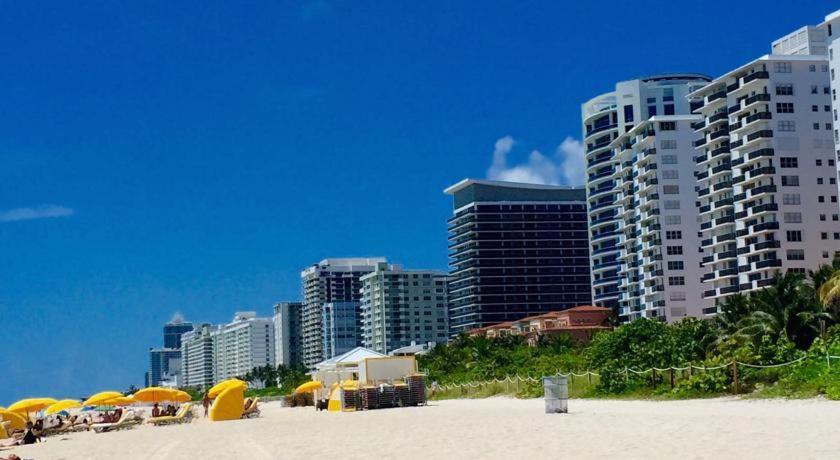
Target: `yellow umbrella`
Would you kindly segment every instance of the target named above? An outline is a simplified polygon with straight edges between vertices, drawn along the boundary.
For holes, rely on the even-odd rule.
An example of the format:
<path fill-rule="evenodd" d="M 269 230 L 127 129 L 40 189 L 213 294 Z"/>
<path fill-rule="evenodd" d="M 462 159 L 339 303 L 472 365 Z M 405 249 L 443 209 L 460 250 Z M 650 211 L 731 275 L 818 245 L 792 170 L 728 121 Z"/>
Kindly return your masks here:
<path fill-rule="evenodd" d="M 236 379 L 230 379 L 221 382 L 217 384 L 208 391 L 208 395 L 210 399 L 217 397 L 220 393 L 229 388 L 236 387 L 240 387 L 243 391 L 247 389 L 248 386 L 246 382 Z"/>
<path fill-rule="evenodd" d="M 172 392 L 173 396 L 173 401 L 180 403 L 183 403 L 188 402 L 192 400 L 192 396 L 186 392 L 181 390 L 175 390 Z"/>
<path fill-rule="evenodd" d="M 312 381 L 304 383 L 296 388 L 295 393 L 305 393 L 314 391 L 322 388 L 323 386 L 321 382 L 317 381 Z"/>
<path fill-rule="evenodd" d="M 55 403 L 51 405 L 45 409 L 45 414 L 50 415 L 73 408 L 83 407 L 79 401 L 71 399 L 65 399 Z"/>
<path fill-rule="evenodd" d="M 164 401 L 169 401 L 173 400 L 173 392 L 171 389 L 159 387 L 147 387 L 136 392 L 133 396 L 135 401 L 156 403 Z"/>
<path fill-rule="evenodd" d="M 122 406 L 129 405 L 133 404 L 137 402 L 133 397 L 120 396 L 102 402 L 100 405 L 107 406 Z"/>
<path fill-rule="evenodd" d="M 50 398 L 29 398 L 18 401 L 5 409 L 10 412 L 25 412 L 23 413 L 38 411 L 58 402 L 57 400 Z"/>
<path fill-rule="evenodd" d="M 114 391 L 103 391 L 92 396 L 85 400 L 82 404 L 85 406 L 92 406 L 103 405 L 104 402 L 110 399 L 123 396 L 122 393 Z"/>
<path fill-rule="evenodd" d="M 21 430 L 25 429 L 26 423 L 27 421 L 25 417 L 17 413 L 6 411 L 8 410 L 0 410 L 0 418 L 4 421 L 10 421 L 12 429 L 17 430 Z"/>

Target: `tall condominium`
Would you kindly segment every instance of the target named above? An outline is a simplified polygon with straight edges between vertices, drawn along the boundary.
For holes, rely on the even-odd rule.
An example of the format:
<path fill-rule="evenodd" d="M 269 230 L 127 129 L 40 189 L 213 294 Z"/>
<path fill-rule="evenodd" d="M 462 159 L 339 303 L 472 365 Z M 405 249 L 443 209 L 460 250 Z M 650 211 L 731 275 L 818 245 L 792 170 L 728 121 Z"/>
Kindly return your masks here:
<path fill-rule="evenodd" d="M 372 271 L 377 263 L 386 262 L 385 258 L 336 258 L 326 259 L 303 270 L 301 274 L 303 289 L 303 302 L 301 318 L 303 364 L 310 369 L 320 361 L 333 357 L 324 351 L 324 331 L 322 324 L 327 304 L 350 302 L 359 306 L 361 298 L 361 276 Z M 344 313 L 347 306 L 342 306 Z M 330 312 L 334 311 L 331 307 Z"/>
<path fill-rule="evenodd" d="M 591 303 L 591 293 L 585 193 L 583 188 L 466 179 L 444 190 L 453 197 L 453 215 L 448 221 L 450 260 L 449 300 L 450 308 L 450 333 L 456 335 L 474 329 L 521 318 Z"/>
<path fill-rule="evenodd" d="M 602 232 L 614 233 L 612 238 L 618 237 L 619 316 L 624 321 L 645 317 L 669 321 L 678 320 L 687 316 L 700 317 L 710 302 L 702 298 L 700 258 L 697 249 L 701 243 L 697 231 L 695 200 L 694 124 L 703 118 L 697 115 L 655 115 L 641 122 L 625 133 L 618 136 L 611 144 L 616 164 L 613 179 L 616 183 L 609 206 L 615 206 L 618 218 L 612 226 L 599 228 L 590 235 L 594 242 L 610 239 L 609 234 L 602 237 Z"/>
<path fill-rule="evenodd" d="M 202 324 L 192 331 L 185 333 L 181 336 L 181 361 L 182 386 L 207 388 L 214 384 L 214 334 L 219 330 L 219 326 L 212 326 L 208 324 Z"/>
<path fill-rule="evenodd" d="M 147 374 L 147 386 L 159 386 L 162 382 L 167 381 L 172 379 L 173 375 L 180 372 L 181 364 L 181 353 L 180 349 L 174 348 L 149 348 L 150 370 Z"/>
<path fill-rule="evenodd" d="M 276 363 L 289 367 L 302 364 L 302 351 L 301 320 L 302 302 L 282 302 L 275 305 L 274 310 L 275 353 Z"/>
<path fill-rule="evenodd" d="M 592 294 L 595 305 L 616 309 L 625 319 L 641 315 L 641 310 L 628 310 L 629 305 L 643 305 L 644 311 L 656 311 L 652 305 L 645 305 L 641 296 L 623 296 L 630 291 L 631 285 L 622 283 L 621 273 L 636 267 L 628 267 L 622 258 L 624 235 L 622 206 L 617 199 L 623 192 L 620 172 L 622 165 L 617 156 L 623 151 L 612 144 L 619 136 L 628 132 L 637 124 L 656 116 L 690 115 L 691 111 L 686 94 L 702 86 L 711 79 L 703 75 L 689 73 L 660 75 L 617 83 L 614 90 L 591 99 L 582 105 L 582 124 L 588 177 L 586 187 L 589 217 L 589 236 L 591 247 Z M 682 233 L 696 231 L 690 225 Z M 632 160 L 625 157 L 624 162 Z"/>
<path fill-rule="evenodd" d="M 241 377 L 254 368 L 266 366 L 275 366 L 274 322 L 272 318 L 263 318 L 257 317 L 254 311 L 236 313 L 232 322 L 221 326 L 213 332 L 214 352 L 214 378 L 216 382 L 235 377 Z"/>
<path fill-rule="evenodd" d="M 736 292 L 746 292 L 768 285 L 777 271 L 805 271 L 829 262 L 840 247 L 840 223 L 838 217 L 836 157 L 834 151 L 829 64 L 826 55 L 776 54 L 753 60 L 715 79 L 707 86 L 689 95 L 702 105 L 695 111 L 705 119 L 697 125 L 697 170 L 702 258 L 703 265 L 711 270 L 704 277 L 704 297 L 713 300 L 715 305 Z M 801 47 L 776 45 L 776 51 L 796 53 Z M 707 312 L 716 313 L 717 307 L 712 305 Z M 813 52 L 819 45 L 807 46 Z"/>
<path fill-rule="evenodd" d="M 832 119 L 834 126 L 832 133 L 834 144 L 836 164 L 840 172 L 840 121 L 838 121 L 838 112 L 840 112 L 840 100 L 838 100 L 838 92 L 840 92 L 840 9 L 830 14 L 825 17 L 825 22 L 820 25 L 820 28 L 824 30 L 827 38 L 828 52 L 828 60 L 830 79 L 831 93 Z"/>
<path fill-rule="evenodd" d="M 164 348 L 180 348 L 181 344 L 181 336 L 185 333 L 193 330 L 193 324 L 184 320 L 183 316 L 179 314 L 175 314 L 171 320 L 163 326 L 164 344 Z"/>
<path fill-rule="evenodd" d="M 322 332 L 322 353 L 326 359 L 343 354 L 361 345 L 362 335 L 361 331 L 362 325 L 361 302 L 328 302 L 323 305 L 321 326 Z"/>
<path fill-rule="evenodd" d="M 376 264 L 376 270 L 362 277 L 362 306 L 363 330 L 362 345 L 383 354 L 399 348 L 414 344 L 429 343 L 445 343 L 449 336 L 448 324 L 447 273 L 435 270 L 406 270 L 401 265 Z"/>

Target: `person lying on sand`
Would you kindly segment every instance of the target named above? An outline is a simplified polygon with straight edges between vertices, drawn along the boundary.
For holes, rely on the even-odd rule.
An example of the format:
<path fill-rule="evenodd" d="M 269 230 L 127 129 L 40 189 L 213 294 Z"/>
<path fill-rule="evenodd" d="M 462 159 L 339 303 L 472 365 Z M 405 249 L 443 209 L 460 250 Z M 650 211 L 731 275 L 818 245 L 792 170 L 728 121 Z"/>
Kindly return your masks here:
<path fill-rule="evenodd" d="M 0 458 L 0 460 L 21 460 L 21 458 L 15 454 L 9 454 L 9 456 Z"/>

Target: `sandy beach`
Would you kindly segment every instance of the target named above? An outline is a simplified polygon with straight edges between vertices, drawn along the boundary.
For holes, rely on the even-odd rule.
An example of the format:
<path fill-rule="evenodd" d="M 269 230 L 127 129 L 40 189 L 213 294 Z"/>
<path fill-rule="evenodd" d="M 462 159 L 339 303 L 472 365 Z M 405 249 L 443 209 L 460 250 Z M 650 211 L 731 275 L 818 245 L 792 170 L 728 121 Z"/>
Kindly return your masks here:
<path fill-rule="evenodd" d="M 569 415 L 545 415 L 541 399 L 492 398 L 481 400 L 453 400 L 432 402 L 429 406 L 350 413 L 317 413 L 311 408 L 282 408 L 279 403 L 265 403 L 260 419 L 213 423 L 201 418 L 188 425 L 162 427 L 144 426 L 125 431 L 99 434 L 88 432 L 48 438 L 47 442 L 0 452 L 1 457 L 13 452 L 25 459 L 43 460 L 72 459 L 280 459 L 353 459 L 357 458 L 420 459 L 478 458 L 487 459 L 534 458 L 716 458 L 840 458 L 840 438 L 836 434 L 840 421 L 840 403 L 823 400 L 761 400 L 717 399 L 661 402 L 649 401 L 571 400 Z"/>

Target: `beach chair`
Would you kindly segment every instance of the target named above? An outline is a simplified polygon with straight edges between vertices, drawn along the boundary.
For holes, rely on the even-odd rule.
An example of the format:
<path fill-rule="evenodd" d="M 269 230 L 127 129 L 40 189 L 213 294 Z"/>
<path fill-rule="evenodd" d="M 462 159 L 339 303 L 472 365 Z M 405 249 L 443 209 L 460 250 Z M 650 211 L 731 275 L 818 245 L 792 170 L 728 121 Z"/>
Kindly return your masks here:
<path fill-rule="evenodd" d="M 165 416 L 150 418 L 148 422 L 157 426 L 189 422 L 192 420 L 192 403 L 184 403 L 176 414 L 175 416 Z"/>
<path fill-rule="evenodd" d="M 142 422 L 142 419 L 137 416 L 133 411 L 126 411 L 118 421 L 113 423 L 98 423 L 90 425 L 91 429 L 98 433 L 131 428 Z"/>
<path fill-rule="evenodd" d="M 255 417 L 259 416 L 260 412 L 258 405 L 259 397 L 255 397 L 252 402 L 251 406 L 247 410 L 243 412 L 241 418 L 248 418 Z"/>

